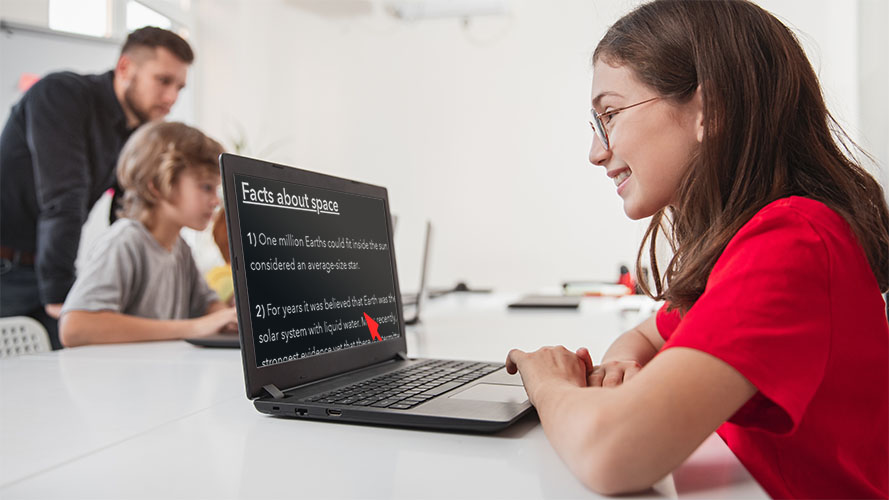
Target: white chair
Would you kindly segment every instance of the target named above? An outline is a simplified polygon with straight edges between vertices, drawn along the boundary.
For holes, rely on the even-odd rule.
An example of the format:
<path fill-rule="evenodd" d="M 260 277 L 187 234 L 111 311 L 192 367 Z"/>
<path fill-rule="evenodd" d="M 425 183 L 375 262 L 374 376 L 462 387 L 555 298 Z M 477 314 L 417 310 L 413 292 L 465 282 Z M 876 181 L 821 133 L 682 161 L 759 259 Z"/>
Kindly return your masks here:
<path fill-rule="evenodd" d="M 51 351 L 51 346 L 48 333 L 42 324 L 32 318 L 24 316 L 15 316 L 11 317 L 0 318 L 0 358 L 5 358 Z"/>

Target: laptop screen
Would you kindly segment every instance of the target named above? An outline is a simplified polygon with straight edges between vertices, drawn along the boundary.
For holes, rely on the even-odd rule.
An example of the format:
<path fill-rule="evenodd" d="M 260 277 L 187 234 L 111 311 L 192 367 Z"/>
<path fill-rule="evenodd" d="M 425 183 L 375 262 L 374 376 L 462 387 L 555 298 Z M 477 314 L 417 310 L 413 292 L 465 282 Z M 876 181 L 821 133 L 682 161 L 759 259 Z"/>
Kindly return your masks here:
<path fill-rule="evenodd" d="M 243 262 L 257 368 L 399 338 L 400 332 L 386 207 L 383 199 L 236 174 L 237 203 L 244 257 Z"/>

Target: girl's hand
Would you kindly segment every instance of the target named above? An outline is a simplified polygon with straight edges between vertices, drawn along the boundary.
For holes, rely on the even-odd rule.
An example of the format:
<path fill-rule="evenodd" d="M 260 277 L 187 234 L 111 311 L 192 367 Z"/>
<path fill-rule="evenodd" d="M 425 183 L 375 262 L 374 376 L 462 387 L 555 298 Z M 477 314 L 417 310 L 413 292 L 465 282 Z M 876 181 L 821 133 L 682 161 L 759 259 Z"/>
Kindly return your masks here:
<path fill-rule="evenodd" d="M 616 387 L 627 381 L 638 373 L 641 369 L 642 365 L 635 361 L 626 360 L 624 361 L 615 360 L 609 361 L 595 367 L 587 377 L 587 382 L 589 386 L 596 387 Z"/>
<path fill-rule="evenodd" d="M 506 362 L 506 368 L 509 374 L 520 373 L 527 393 L 532 404 L 536 406 L 541 394 L 541 387 L 554 383 L 565 383 L 579 387 L 587 387 L 587 377 L 592 369 L 592 363 L 588 351 L 584 348 L 579 349 L 577 353 L 572 352 L 562 346 L 545 347 L 531 353 L 527 353 L 518 349 L 514 349 L 509 352 Z"/>

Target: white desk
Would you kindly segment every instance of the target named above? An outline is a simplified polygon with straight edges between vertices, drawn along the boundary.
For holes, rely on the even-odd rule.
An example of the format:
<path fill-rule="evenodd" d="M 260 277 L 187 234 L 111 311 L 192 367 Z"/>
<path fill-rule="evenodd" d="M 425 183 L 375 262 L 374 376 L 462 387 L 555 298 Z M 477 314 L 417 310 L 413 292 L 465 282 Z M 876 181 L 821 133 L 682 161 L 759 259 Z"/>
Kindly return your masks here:
<path fill-rule="evenodd" d="M 240 354 L 234 350 L 203 349 L 181 342 L 86 347 L 0 361 L 0 496 L 4 498 L 142 498 L 325 497 L 350 498 L 596 498 L 571 475 L 549 445 L 535 416 L 528 417 L 503 433 L 492 435 L 471 435 L 279 419 L 259 414 L 245 396 Z M 462 294 L 435 299 L 425 306 L 422 325 L 407 332 L 410 355 L 501 361 L 510 347 L 532 349 L 557 342 L 573 348 L 586 345 L 598 356 L 621 330 L 620 302 L 610 299 L 590 299 L 577 311 L 506 311 L 510 295 L 472 296 Z M 696 498 L 768 498 L 717 436 L 712 436 L 683 466 L 642 496 Z"/>

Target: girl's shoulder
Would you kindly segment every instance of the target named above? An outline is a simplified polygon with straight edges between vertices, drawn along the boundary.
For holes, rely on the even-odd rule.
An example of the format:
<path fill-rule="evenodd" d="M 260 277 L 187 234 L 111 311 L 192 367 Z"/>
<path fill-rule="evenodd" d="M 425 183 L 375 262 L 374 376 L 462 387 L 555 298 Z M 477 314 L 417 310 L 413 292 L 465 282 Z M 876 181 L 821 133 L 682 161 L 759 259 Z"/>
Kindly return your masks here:
<path fill-rule="evenodd" d="M 823 289 L 831 293 L 841 290 L 854 290 L 866 297 L 879 297 L 879 286 L 864 249 L 852 227 L 840 212 L 843 208 L 835 209 L 820 201 L 796 195 L 777 200 L 765 206 L 735 234 L 718 260 L 708 281 L 708 287 L 715 281 L 726 278 L 741 279 L 749 285 L 751 274 L 774 278 L 762 280 L 762 284 L 770 286 L 781 284 L 793 291 Z"/>
<path fill-rule="evenodd" d="M 819 232 L 824 230 L 837 231 L 837 230 L 851 232 L 851 228 L 845 219 L 838 213 L 823 202 L 813 199 L 800 196 L 791 196 L 775 200 L 758 211 L 747 225 L 769 222 L 779 222 L 790 228 L 799 225 L 806 225 Z"/>
<path fill-rule="evenodd" d="M 793 247 L 805 241 L 822 246 L 824 251 L 835 256 L 839 254 L 867 261 L 867 258 L 849 222 L 838 212 L 821 201 L 800 196 L 791 196 L 773 201 L 761 209 L 737 233 L 735 239 L 740 239 L 752 233 L 768 232 L 772 239 L 770 244 L 775 245 L 780 241 L 785 241 Z"/>

